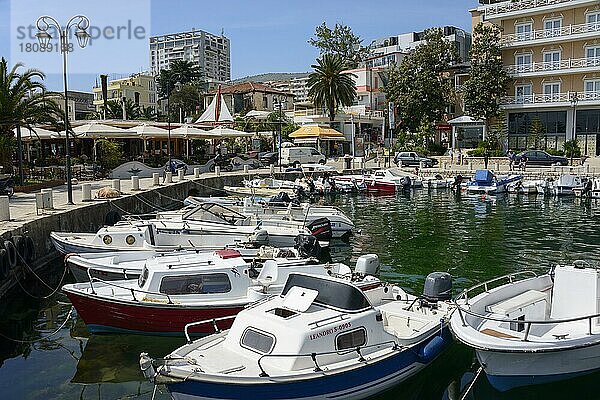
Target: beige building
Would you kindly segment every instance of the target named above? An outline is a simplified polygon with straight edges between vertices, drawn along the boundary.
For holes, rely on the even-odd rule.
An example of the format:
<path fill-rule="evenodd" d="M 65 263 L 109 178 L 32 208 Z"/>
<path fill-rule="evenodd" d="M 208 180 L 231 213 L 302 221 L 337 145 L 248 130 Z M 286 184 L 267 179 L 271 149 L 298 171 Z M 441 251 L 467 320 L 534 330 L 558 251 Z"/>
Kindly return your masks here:
<path fill-rule="evenodd" d="M 252 110 L 272 112 L 276 109 L 275 104 L 282 103 L 282 109 L 287 110 L 293 108 L 294 99 L 291 93 L 282 91 L 261 83 L 249 82 L 245 82 L 239 84 L 221 87 L 221 93 L 227 106 L 232 114 L 238 114 L 242 112 L 247 112 Z M 205 107 L 208 107 L 216 91 L 212 91 L 210 96 L 205 96 Z"/>
<path fill-rule="evenodd" d="M 592 155 L 600 154 L 600 0 L 532 0 L 504 1 L 480 0 L 483 4 L 472 11 L 473 27 L 481 22 L 495 24 L 502 28 L 503 60 L 506 69 L 514 79 L 509 89 L 509 95 L 501 103 L 507 113 L 509 140 L 509 148 L 525 149 L 528 145 L 528 134 L 533 120 L 539 117 L 546 129 L 545 148 L 562 149 L 564 141 L 576 137 L 583 152 Z"/>
<path fill-rule="evenodd" d="M 144 74 L 136 74 L 126 78 L 110 80 L 107 86 L 107 101 L 120 101 L 123 97 L 131 100 L 142 108 L 150 107 L 156 109 L 157 107 L 157 94 L 155 81 L 153 76 Z M 93 103 L 99 113 L 104 103 L 101 86 L 93 87 L 94 99 Z"/>

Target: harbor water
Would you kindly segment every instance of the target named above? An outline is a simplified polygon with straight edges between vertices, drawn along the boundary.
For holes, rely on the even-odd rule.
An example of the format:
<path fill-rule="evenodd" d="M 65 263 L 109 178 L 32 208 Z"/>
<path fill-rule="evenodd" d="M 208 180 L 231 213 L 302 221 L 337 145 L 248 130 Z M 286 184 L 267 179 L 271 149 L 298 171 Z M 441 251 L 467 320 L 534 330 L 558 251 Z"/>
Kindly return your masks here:
<path fill-rule="evenodd" d="M 455 291 L 495 276 L 523 270 L 544 273 L 551 265 L 584 259 L 595 265 L 600 259 L 600 203 L 565 199 L 519 196 L 489 197 L 457 195 L 450 192 L 422 190 L 393 196 L 342 196 L 321 201 L 338 206 L 354 221 L 360 232 L 352 238 L 350 246 L 338 244 L 331 247 L 331 259 L 352 262 L 361 254 L 376 253 L 381 257 L 383 279 L 397 283 L 414 293 L 420 293 L 426 275 L 433 271 L 449 271 L 454 276 Z M 0 303 L 0 399 L 151 399 L 154 387 L 141 376 L 138 365 L 139 352 L 145 351 L 155 358 L 163 356 L 183 343 L 183 339 L 132 335 L 90 335 L 60 291 L 52 293 L 62 279 L 64 268 L 61 260 L 49 266 L 41 277 L 44 283 L 32 276 Z M 477 370 L 473 352 L 464 346 L 456 344 L 424 371 L 379 398 L 384 399 L 406 399 L 459 400 L 461 392 Z M 569 381 L 499 393 L 492 389 L 482 373 L 465 399 L 473 400 L 504 399 L 595 399 L 599 398 L 597 384 L 599 373 Z M 170 399 L 164 388 L 158 388 L 155 399 Z M 71 279 L 67 272 L 65 282 Z"/>

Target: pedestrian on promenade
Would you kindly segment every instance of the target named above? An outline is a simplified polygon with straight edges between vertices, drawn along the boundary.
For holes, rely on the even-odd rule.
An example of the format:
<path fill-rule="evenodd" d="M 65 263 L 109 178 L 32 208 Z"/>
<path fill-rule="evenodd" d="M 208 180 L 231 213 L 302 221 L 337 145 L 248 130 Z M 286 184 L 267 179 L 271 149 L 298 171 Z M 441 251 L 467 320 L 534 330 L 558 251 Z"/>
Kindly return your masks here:
<path fill-rule="evenodd" d="M 450 162 L 451 160 L 451 165 L 453 164 L 454 158 L 453 150 L 454 149 L 450 148 L 448 154 L 449 152 Z"/>
<path fill-rule="evenodd" d="M 515 154 L 510 148 L 507 153 L 507 156 L 509 160 L 509 167 L 510 171 L 513 171 L 514 168 Z"/>
<path fill-rule="evenodd" d="M 487 149 L 484 152 L 483 156 L 484 162 L 484 169 L 488 170 L 489 153 Z"/>
<path fill-rule="evenodd" d="M 528 159 L 524 153 L 520 160 L 519 166 L 523 173 L 524 172 L 526 171 L 526 165 L 528 161 Z"/>

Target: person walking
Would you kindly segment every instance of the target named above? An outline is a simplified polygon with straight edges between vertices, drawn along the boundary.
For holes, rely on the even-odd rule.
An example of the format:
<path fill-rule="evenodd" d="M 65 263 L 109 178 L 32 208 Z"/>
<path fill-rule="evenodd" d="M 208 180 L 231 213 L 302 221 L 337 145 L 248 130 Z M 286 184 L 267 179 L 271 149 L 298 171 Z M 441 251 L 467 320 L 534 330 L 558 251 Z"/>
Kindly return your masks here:
<path fill-rule="evenodd" d="M 450 162 L 451 160 L 451 165 L 453 164 L 454 158 L 453 150 L 454 149 L 450 148 L 448 154 L 449 152 Z"/>
<path fill-rule="evenodd" d="M 514 169 L 515 153 L 510 149 L 509 148 L 507 155 L 507 156 L 509 160 L 509 170 L 511 171 L 515 170 Z"/>
<path fill-rule="evenodd" d="M 489 153 L 487 149 L 484 152 L 483 156 L 484 162 L 484 169 L 488 170 Z"/>

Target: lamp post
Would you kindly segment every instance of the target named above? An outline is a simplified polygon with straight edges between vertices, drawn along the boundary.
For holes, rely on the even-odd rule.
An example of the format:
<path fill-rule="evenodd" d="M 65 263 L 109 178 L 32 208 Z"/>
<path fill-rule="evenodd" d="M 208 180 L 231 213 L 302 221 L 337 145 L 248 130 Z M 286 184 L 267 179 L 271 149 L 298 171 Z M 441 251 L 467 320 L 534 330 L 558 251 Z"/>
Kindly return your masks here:
<path fill-rule="evenodd" d="M 80 47 L 84 48 L 87 44 L 90 36 L 87 31 L 90 25 L 89 19 L 82 15 L 76 15 L 69 20 L 63 27 L 53 17 L 47 16 L 42 16 L 37 20 L 36 25 L 38 31 L 36 35 L 43 50 L 50 44 L 52 37 L 48 32 L 49 27 L 53 27 L 59 34 L 60 44 L 63 57 L 64 106 L 65 146 L 65 162 L 67 186 L 68 198 L 68 204 L 73 205 L 72 181 L 71 172 L 70 147 L 68 104 L 67 61 L 67 54 L 72 50 L 72 46 L 69 42 L 69 32 L 72 27 L 76 27 L 75 35 Z"/>
<path fill-rule="evenodd" d="M 573 107 L 573 116 L 572 120 L 573 128 L 572 126 L 573 132 L 572 130 L 573 136 L 573 142 L 571 148 L 570 164 L 573 165 L 573 158 L 574 148 L 576 143 L 576 110 L 577 104 L 579 100 L 577 91 L 576 93 L 575 91 L 572 95 L 570 100 Z M 587 154 L 587 134 L 586 136 L 586 148 L 585 150 Z"/>
<path fill-rule="evenodd" d="M 282 131 L 283 118 L 282 113 L 282 108 L 285 101 L 280 98 L 274 97 L 274 108 L 279 111 L 278 120 L 278 156 L 278 161 L 280 173 L 282 171 L 281 158 Z"/>
<path fill-rule="evenodd" d="M 168 144 L 167 148 L 168 156 L 168 166 L 169 172 L 171 169 L 172 160 L 171 145 L 171 132 L 170 109 L 170 104 L 171 84 L 171 80 L 175 77 L 181 77 L 180 74 L 174 73 L 170 73 L 167 80 L 166 85 L 167 114 L 167 119 L 168 127 L 167 125 L 168 135 Z M 155 83 L 160 86 L 160 75 L 155 75 Z"/>

